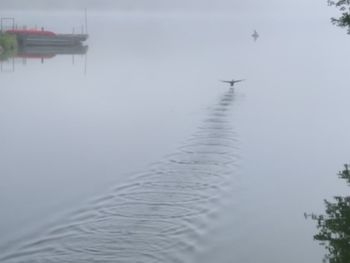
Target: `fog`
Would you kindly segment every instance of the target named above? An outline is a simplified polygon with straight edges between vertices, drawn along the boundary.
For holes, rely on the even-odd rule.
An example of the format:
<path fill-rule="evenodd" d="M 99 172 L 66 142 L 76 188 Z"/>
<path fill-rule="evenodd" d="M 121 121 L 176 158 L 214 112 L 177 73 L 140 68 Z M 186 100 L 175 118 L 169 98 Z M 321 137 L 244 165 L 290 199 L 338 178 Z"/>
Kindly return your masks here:
<path fill-rule="evenodd" d="M 345 32 L 329 23 L 334 11 L 321 1 L 210 1 L 51 1 L 1 1 L 0 17 L 15 17 L 17 26 L 37 27 L 62 33 L 79 32 L 84 23 L 84 9 L 87 8 L 89 38 L 84 49 L 24 49 L 15 56 L 1 60 L 0 85 L 0 210 L 0 262 L 219 262 L 277 262 L 321 262 L 326 251 L 312 239 L 316 231 L 315 223 L 304 220 L 304 212 L 322 212 L 324 199 L 348 191 L 334 175 L 348 159 L 348 76 L 347 68 L 349 39 Z M 232 88 L 220 80 L 245 79 Z M 251 37 L 254 29 L 260 34 L 256 41 Z"/>
<path fill-rule="evenodd" d="M 136 0 L 132 1 L 124 0 L 84 0 L 72 1 L 64 0 L 60 1 L 52 0 L 33 0 L 29 1 L 23 0 L 2 0 L 0 5 L 1 9 L 9 9 L 26 10 L 30 9 L 45 10 L 63 9 L 64 10 L 80 10 L 84 8 L 101 10 L 146 11 L 150 12 L 155 11 L 162 11 L 201 12 L 218 12 L 222 13 L 225 12 L 230 13 L 234 16 L 239 16 L 242 11 L 262 14 L 267 13 L 277 15 L 291 13 L 296 20 L 303 13 L 315 16 L 330 11 L 325 8 L 327 2 L 314 0 L 305 2 L 300 0 L 283 2 L 276 0 L 260 1 L 256 0 L 246 1 L 238 1 L 220 0 L 216 1 L 206 0 L 181 0 L 177 1 L 163 0 Z"/>
<path fill-rule="evenodd" d="M 216 3 L 207 0 L 201 1 L 161 1 L 157 0 L 145 1 L 141 0 L 131 1 L 122 0 L 118 1 L 108 0 L 96 1 L 98 0 L 76 1 L 50 1 L 45 0 L 21 1 L 15 0 L 13 1 L 2 1 L 1 5 L 5 8 L 30 9 L 53 9 L 58 8 L 63 9 L 82 8 L 82 7 L 107 10 L 111 8 L 116 9 L 124 9 L 147 10 L 168 9 L 168 10 L 176 8 L 182 9 L 191 8 L 195 8 L 199 10 L 210 9 L 213 7 L 216 9 L 220 9 L 238 7 L 245 5 L 238 2 L 234 3 L 231 1 L 219 1 Z"/>

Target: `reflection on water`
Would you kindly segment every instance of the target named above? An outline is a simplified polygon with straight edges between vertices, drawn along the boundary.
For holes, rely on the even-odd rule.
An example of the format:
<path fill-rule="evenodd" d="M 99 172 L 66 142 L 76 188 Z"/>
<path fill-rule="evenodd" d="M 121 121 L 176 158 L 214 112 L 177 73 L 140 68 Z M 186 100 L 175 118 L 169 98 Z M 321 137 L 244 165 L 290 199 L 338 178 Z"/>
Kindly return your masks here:
<path fill-rule="evenodd" d="M 324 258 L 324 262 L 337 263 L 346 263 L 350 262 L 350 196 L 336 196 L 334 202 L 325 201 L 326 210 L 324 215 L 311 215 L 312 219 L 317 221 L 317 227 L 319 230 L 318 234 L 314 235 L 314 239 L 320 242 L 328 251 Z M 339 173 L 339 177 L 346 180 L 350 185 L 350 170 L 348 169 L 348 165 L 345 165 L 345 169 Z"/>
<path fill-rule="evenodd" d="M 83 45 L 77 45 L 73 46 L 24 46 L 19 49 L 17 55 L 17 57 L 24 58 L 52 58 L 58 55 L 83 55 L 87 53 L 88 47 Z"/>
<path fill-rule="evenodd" d="M 21 46 L 16 49 L 10 50 L 0 55 L 0 72 L 14 72 L 15 68 L 16 62 L 21 62 L 24 66 L 27 62 L 27 60 L 41 60 L 41 63 L 44 63 L 45 60 L 52 59 L 60 55 L 72 55 L 72 62 L 74 65 L 74 55 L 85 55 L 85 59 L 88 51 L 88 46 L 84 45 L 73 45 L 71 46 Z M 86 58 L 85 61 L 86 64 Z"/>
<path fill-rule="evenodd" d="M 165 157 L 161 162 L 155 164 L 147 171 L 132 178 L 128 183 L 116 187 L 106 195 L 97 198 L 86 206 L 75 212 L 62 222 L 57 222 L 54 227 L 48 229 L 35 239 L 25 240 L 18 247 L 10 249 L 0 260 L 2 262 L 183 262 L 188 254 L 198 247 L 198 239 L 205 231 L 206 222 L 212 218 L 226 188 L 233 182 L 237 157 L 236 152 L 237 137 L 231 127 L 230 108 L 233 104 L 235 96 L 231 90 L 222 96 L 217 104 L 210 111 L 207 117 L 188 141 L 174 153 Z"/>

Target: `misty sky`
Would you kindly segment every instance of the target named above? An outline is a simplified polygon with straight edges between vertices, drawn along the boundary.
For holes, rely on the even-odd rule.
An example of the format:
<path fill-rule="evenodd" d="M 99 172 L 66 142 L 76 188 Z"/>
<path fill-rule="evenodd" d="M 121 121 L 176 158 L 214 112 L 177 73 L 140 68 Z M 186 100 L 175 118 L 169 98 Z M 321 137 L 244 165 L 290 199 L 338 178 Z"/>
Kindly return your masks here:
<path fill-rule="evenodd" d="M 87 0 L 69 1 L 65 0 L 61 1 L 53 0 L 33 0 L 29 1 L 23 0 L 3 0 L 0 5 L 4 8 L 34 8 L 32 9 L 41 8 L 79 8 L 83 7 L 103 9 L 111 8 L 120 9 L 158 9 L 181 8 L 211 8 L 215 7 L 220 8 L 236 7 L 242 5 L 240 2 L 221 0 L 217 1 L 205 0 L 200 1 L 194 0 L 185 1 L 185 0 L 170 1 L 166 0 L 135 0 L 131 1 L 127 0 Z"/>
<path fill-rule="evenodd" d="M 99 9 L 134 10 L 187 10 L 208 11 L 226 11 L 228 12 L 240 10 L 245 11 L 256 11 L 261 12 L 268 11 L 275 14 L 278 13 L 292 13 L 297 16 L 303 12 L 303 10 L 310 10 L 310 8 L 316 11 L 327 6 L 326 0 L 315 0 L 305 1 L 301 0 L 287 1 L 270 0 L 264 1 L 252 0 L 248 1 L 228 0 L 178 0 L 174 1 L 168 0 L 88 0 L 78 0 L 74 1 L 64 0 L 59 1 L 55 0 L 1 0 L 0 5 L 0 9 L 80 9 L 84 8 Z"/>

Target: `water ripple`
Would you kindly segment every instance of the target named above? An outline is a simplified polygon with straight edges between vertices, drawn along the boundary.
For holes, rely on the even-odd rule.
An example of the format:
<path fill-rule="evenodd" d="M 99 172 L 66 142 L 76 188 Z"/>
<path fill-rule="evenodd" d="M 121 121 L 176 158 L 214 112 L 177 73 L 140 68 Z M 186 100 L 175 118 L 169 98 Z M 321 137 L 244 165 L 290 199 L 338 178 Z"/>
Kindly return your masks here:
<path fill-rule="evenodd" d="M 197 131 L 174 153 L 165 157 L 162 161 L 150 167 L 149 171 L 136 175 L 125 184 L 116 187 L 105 195 L 98 197 L 83 207 L 70 214 L 69 218 L 58 222 L 35 239 L 24 240 L 13 252 L 8 252 L 0 261 L 6 263 L 75 262 L 118 262 L 122 263 L 135 262 L 155 263 L 160 262 L 174 262 L 178 263 L 186 261 L 186 254 L 194 251 L 210 220 L 210 215 L 215 212 L 216 205 L 222 198 L 225 187 L 233 181 L 238 158 L 237 137 L 233 130 L 229 112 L 234 100 L 234 94 L 230 92 L 222 96 L 217 104 L 209 113 L 207 118 L 202 122 Z"/>

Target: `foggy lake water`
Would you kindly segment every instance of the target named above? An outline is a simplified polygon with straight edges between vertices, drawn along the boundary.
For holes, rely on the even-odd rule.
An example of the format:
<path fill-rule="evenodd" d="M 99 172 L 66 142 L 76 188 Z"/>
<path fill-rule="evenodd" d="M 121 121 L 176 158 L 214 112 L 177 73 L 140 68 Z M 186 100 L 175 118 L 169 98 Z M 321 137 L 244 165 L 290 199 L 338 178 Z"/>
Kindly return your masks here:
<path fill-rule="evenodd" d="M 345 32 L 332 26 L 327 15 L 312 17 L 305 15 L 296 20 L 284 15 L 250 17 L 243 14 L 195 14 L 123 12 L 90 12 L 88 49 L 85 55 L 57 55 L 43 60 L 16 58 L 1 62 L 0 111 L 0 209 L 0 262 L 245 262 L 321 262 L 326 251 L 312 239 L 316 231 L 315 223 L 304 219 L 303 212 L 323 212 L 323 199 L 346 192 L 346 188 L 337 180 L 335 173 L 347 160 L 349 123 L 347 109 L 349 94 L 347 68 L 349 39 Z M 1 11 L 0 16 L 15 16 L 19 24 L 45 26 L 49 31 L 62 32 L 80 31 L 84 14 L 73 12 L 54 12 L 48 13 Z M 236 85 L 233 91 L 220 79 L 246 79 Z M 260 36 L 255 42 L 251 36 L 255 28 Z"/>

